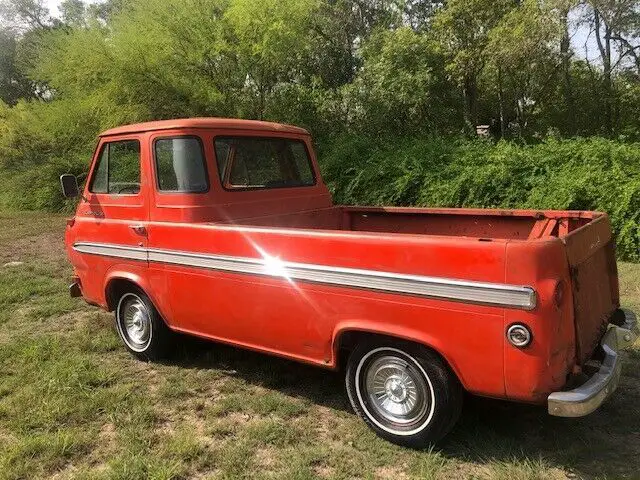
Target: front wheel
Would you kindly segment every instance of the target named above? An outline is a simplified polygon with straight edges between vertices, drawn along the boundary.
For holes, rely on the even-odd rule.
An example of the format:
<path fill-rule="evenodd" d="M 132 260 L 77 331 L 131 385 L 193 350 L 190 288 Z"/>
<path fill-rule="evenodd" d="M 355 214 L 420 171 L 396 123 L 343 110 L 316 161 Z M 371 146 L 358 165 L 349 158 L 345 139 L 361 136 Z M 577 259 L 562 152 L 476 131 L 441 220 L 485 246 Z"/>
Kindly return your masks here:
<path fill-rule="evenodd" d="M 346 374 L 346 388 L 352 406 L 361 418 L 380 436 L 394 443 L 412 448 L 424 448 L 436 442 L 449 432 L 459 417 L 462 399 L 462 388 L 457 378 L 437 355 L 423 347 L 411 343 L 399 342 L 370 343 L 358 345 L 349 358 Z"/>
<path fill-rule="evenodd" d="M 128 351 L 137 357 L 144 360 L 155 360 L 166 356 L 169 349 L 169 339 L 172 333 L 165 324 L 153 304 L 145 293 L 137 289 L 133 289 L 122 293 L 119 299 L 115 313 L 116 327 L 118 333 Z"/>

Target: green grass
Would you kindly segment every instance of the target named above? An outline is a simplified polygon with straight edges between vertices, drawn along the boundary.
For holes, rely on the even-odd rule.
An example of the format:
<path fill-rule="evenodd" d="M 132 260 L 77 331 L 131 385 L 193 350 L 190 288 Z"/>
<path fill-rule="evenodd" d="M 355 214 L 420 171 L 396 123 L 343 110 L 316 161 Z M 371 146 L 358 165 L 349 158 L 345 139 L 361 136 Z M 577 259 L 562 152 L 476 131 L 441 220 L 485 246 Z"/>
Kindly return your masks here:
<path fill-rule="evenodd" d="M 425 452 L 408 451 L 379 439 L 351 412 L 338 374 L 227 347 L 184 339 L 172 361 L 152 364 L 136 361 L 121 347 L 112 326 L 112 316 L 68 297 L 66 286 L 70 271 L 62 250 L 63 217 L 21 213 L 0 215 L 0 479 L 38 478 L 157 479 L 201 478 L 294 479 L 331 478 L 466 478 L 510 480 L 560 478 L 637 478 L 640 474 L 640 348 L 633 350 L 618 392 L 602 409 L 588 417 L 573 420 L 548 417 L 544 409 L 483 399 L 468 398 L 460 423 L 439 447 Z M 621 293 L 626 306 L 640 310 L 640 265 L 621 263 Z M 24 262 L 15 266 L 2 267 L 7 262 Z"/>

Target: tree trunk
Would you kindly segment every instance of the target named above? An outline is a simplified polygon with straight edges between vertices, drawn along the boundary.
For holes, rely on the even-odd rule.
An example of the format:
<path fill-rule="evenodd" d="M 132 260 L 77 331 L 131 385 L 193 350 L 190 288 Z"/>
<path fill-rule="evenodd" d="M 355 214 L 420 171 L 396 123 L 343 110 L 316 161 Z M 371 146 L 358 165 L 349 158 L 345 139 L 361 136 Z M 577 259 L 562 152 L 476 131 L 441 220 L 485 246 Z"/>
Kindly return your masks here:
<path fill-rule="evenodd" d="M 468 131 L 475 133 L 475 129 L 477 124 L 477 85 L 475 77 L 466 77 L 464 83 L 463 91 L 465 102 L 464 116 L 465 126 Z"/>
<path fill-rule="evenodd" d="M 504 102 L 503 87 L 502 70 L 500 66 L 498 66 L 498 94 L 499 106 L 500 128 L 500 134 L 501 138 L 505 137 L 506 126 L 505 125 Z"/>
<path fill-rule="evenodd" d="M 519 135 L 522 139 L 524 136 L 527 124 L 526 100 L 523 95 L 519 95 L 518 99 L 516 103 L 517 107 L 517 119 Z"/>
<path fill-rule="evenodd" d="M 603 66 L 603 88 L 604 92 L 603 101 L 603 109 L 604 129 L 610 135 L 612 131 L 612 92 L 611 35 L 610 27 L 604 23 L 604 43 L 601 28 L 603 24 L 600 13 L 597 9 L 594 8 L 595 35 Z"/>
<path fill-rule="evenodd" d="M 265 91 L 264 86 L 261 85 L 259 88 L 259 100 L 258 115 L 258 120 L 262 120 L 264 119 L 265 99 Z"/>
<path fill-rule="evenodd" d="M 568 8 L 562 12 L 562 20 L 564 28 L 560 46 L 560 50 L 562 62 L 564 99 L 565 107 L 565 124 L 566 132 L 570 135 L 575 135 L 577 129 L 576 120 L 574 98 L 570 68 L 571 64 L 570 39 L 568 25 Z"/>

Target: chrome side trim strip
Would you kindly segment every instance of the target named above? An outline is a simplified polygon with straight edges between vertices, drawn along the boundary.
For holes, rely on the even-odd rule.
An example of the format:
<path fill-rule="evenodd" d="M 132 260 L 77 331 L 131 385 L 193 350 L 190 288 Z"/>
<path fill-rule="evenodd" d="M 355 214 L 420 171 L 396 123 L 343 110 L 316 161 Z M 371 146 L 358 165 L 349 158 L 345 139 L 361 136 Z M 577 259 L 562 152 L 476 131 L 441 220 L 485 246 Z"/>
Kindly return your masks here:
<path fill-rule="evenodd" d="M 145 261 L 148 261 L 148 249 L 141 247 L 134 247 L 121 245 L 111 244 L 85 243 L 75 243 L 73 247 L 77 252 L 96 255 Z"/>
<path fill-rule="evenodd" d="M 386 292 L 406 294 L 469 303 L 502 306 L 526 310 L 530 310 L 536 307 L 536 293 L 531 287 L 470 281 L 369 270 L 282 261 L 274 257 L 256 258 L 194 253 L 173 250 L 136 248 L 105 244 L 77 243 L 73 248 L 80 252 L 161 263 L 280 278 L 323 284 L 344 286 Z"/>

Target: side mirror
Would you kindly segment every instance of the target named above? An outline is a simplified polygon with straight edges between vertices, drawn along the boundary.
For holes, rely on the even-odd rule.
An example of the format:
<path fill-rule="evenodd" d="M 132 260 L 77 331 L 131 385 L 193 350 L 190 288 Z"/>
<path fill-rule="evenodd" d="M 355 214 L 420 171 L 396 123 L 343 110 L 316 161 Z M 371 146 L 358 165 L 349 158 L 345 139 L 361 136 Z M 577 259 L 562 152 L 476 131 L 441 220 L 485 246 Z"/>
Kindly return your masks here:
<path fill-rule="evenodd" d="M 66 198 L 76 198 L 79 194 L 79 190 L 76 177 L 70 174 L 62 174 L 60 178 L 63 196 Z"/>

